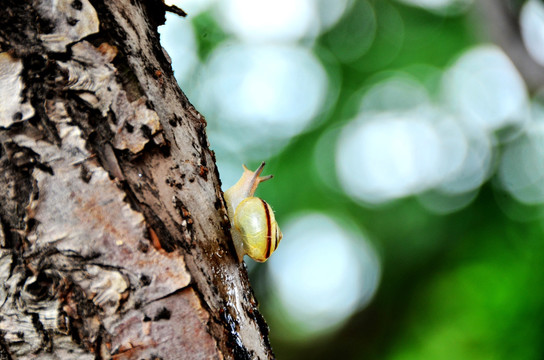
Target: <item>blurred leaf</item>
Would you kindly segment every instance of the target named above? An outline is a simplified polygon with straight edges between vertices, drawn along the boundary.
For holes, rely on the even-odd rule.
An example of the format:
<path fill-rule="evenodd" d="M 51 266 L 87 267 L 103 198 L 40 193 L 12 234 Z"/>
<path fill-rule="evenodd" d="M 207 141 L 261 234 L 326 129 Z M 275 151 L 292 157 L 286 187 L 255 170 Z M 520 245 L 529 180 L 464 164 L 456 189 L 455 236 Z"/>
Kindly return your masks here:
<path fill-rule="evenodd" d="M 212 15 L 208 12 L 202 12 L 191 20 L 198 38 L 198 55 L 201 60 L 205 60 L 216 47 L 222 42 L 228 38 L 227 34 L 221 28 L 217 23 Z"/>

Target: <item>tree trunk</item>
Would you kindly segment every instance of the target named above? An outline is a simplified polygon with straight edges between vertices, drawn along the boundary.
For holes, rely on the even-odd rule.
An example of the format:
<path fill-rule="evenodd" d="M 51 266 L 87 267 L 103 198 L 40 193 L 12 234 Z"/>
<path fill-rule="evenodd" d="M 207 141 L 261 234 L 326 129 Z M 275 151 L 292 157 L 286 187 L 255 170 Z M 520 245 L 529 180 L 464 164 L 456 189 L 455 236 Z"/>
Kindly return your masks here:
<path fill-rule="evenodd" d="M 204 118 L 194 109 L 175 82 L 168 57 L 160 45 L 156 26 L 163 24 L 166 7 L 161 1 L 122 0 L 5 0 L 0 21 L 0 285 L 0 359 L 235 359 L 272 358 L 267 325 L 258 311 L 244 265 L 237 264 L 213 152 L 208 149 Z"/>

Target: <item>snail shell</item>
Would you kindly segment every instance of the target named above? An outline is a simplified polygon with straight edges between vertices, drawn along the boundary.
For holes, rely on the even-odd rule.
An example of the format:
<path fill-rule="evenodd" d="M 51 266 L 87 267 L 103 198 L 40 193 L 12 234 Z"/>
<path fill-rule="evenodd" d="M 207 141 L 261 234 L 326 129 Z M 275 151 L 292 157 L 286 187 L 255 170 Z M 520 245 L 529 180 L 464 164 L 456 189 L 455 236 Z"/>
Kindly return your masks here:
<path fill-rule="evenodd" d="M 232 187 L 225 192 L 225 198 L 227 205 L 228 214 L 231 222 L 231 232 L 240 263 L 246 254 L 256 261 L 264 263 L 276 249 L 282 237 L 282 233 L 275 219 L 274 213 L 271 207 L 264 200 L 253 196 L 258 184 L 273 177 L 271 175 L 263 177 L 260 176 L 265 164 L 264 161 L 255 172 L 248 170 L 244 165 L 244 172 L 238 182 Z"/>
<path fill-rule="evenodd" d="M 254 197 L 248 197 L 241 202 L 236 209 L 233 222 L 235 228 L 240 234 L 244 253 L 256 261 L 261 262 L 266 261 L 277 247 L 282 237 L 281 231 L 275 219 L 274 213 L 270 205 L 260 198 Z"/>

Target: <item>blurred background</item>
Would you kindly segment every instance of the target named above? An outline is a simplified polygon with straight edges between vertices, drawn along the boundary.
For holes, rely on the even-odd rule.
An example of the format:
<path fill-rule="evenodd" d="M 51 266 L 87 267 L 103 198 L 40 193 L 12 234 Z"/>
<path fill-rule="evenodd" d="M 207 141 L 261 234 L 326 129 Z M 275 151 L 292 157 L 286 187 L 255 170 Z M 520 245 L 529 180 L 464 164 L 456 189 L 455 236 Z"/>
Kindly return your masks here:
<path fill-rule="evenodd" d="M 264 174 L 274 174 L 275 179 L 262 185 L 257 194 L 272 205 L 284 236 L 280 247 L 265 265 L 245 258 L 260 307 L 270 327 L 272 345 L 278 359 L 542 359 L 544 355 L 544 101 L 544 3 L 538 0 L 186 0 L 175 3 L 189 14 L 186 19 L 169 14 L 166 24 L 160 28 L 162 43 L 170 55 L 177 80 L 192 103 L 207 118 L 210 147 L 215 151 L 224 190 L 234 184 L 242 172 L 241 163 L 255 169 L 262 160 L 267 162 Z"/>

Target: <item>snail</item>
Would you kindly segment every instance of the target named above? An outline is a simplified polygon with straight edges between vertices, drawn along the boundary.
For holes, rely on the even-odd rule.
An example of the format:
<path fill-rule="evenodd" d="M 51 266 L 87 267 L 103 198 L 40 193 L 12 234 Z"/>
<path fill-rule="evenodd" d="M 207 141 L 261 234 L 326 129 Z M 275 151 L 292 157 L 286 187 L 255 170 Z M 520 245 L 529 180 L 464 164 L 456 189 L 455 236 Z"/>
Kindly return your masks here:
<path fill-rule="evenodd" d="M 231 231 L 239 262 L 242 262 L 243 258 L 246 254 L 254 260 L 260 262 L 265 262 L 276 249 L 279 243 L 282 238 L 282 234 L 276 221 L 273 210 L 264 200 L 253 196 L 259 184 L 262 182 L 271 179 L 272 175 L 264 176 L 260 176 L 265 164 L 263 161 L 258 169 L 254 172 L 248 169 L 243 165 L 244 171 L 239 181 L 224 193 L 229 218 L 231 222 Z"/>

